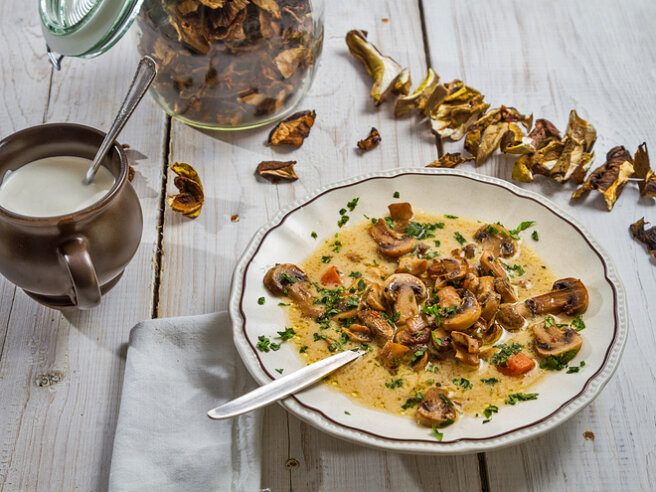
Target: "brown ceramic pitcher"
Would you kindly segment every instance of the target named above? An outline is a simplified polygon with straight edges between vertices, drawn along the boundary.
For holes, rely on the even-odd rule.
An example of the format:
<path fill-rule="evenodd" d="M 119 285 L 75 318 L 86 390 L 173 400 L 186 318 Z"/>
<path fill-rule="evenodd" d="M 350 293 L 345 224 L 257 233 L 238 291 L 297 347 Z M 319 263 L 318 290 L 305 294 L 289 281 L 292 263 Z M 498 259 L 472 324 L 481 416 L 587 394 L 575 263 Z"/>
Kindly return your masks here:
<path fill-rule="evenodd" d="M 142 233 L 143 218 L 139 200 L 128 179 L 128 161 L 122 148 L 115 142 L 102 163 L 114 176 L 115 182 L 108 194 L 95 204 L 69 215 L 41 218 L 18 215 L 0 207 L 0 273 L 36 300 L 51 307 L 60 308 L 72 306 L 82 309 L 94 307 L 100 302 L 101 296 L 114 286 L 138 248 Z M 92 160 L 104 137 L 104 133 L 93 128 L 75 124 L 56 123 L 31 127 L 13 134 L 0 141 L 0 181 L 8 170 L 13 170 L 38 159 L 59 155 L 76 156 Z"/>

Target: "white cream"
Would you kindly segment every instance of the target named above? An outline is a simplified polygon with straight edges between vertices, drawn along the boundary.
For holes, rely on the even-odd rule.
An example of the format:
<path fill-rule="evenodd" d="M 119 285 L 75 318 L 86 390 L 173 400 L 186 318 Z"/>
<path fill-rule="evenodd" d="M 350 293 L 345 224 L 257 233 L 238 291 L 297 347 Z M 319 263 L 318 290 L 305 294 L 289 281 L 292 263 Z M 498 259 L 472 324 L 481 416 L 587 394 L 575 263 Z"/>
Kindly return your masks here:
<path fill-rule="evenodd" d="M 31 162 L 5 175 L 0 186 L 0 206 L 7 210 L 22 215 L 34 217 L 51 217 L 69 214 L 83 209 L 99 201 L 109 192 L 115 181 L 113 175 L 101 165 L 92 183 L 85 185 L 83 180 L 92 160 L 71 156 L 53 156 Z"/>

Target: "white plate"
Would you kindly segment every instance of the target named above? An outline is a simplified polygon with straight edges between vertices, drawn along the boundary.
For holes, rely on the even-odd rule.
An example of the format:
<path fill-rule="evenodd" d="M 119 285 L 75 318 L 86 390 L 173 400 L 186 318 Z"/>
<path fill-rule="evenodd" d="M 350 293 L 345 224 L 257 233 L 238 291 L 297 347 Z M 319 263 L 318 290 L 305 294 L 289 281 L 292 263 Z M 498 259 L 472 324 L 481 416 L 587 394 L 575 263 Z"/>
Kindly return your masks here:
<path fill-rule="evenodd" d="M 411 168 L 372 173 L 327 186 L 282 210 L 254 236 L 236 267 L 230 302 L 235 344 L 250 373 L 261 385 L 279 376 L 275 369 L 283 368 L 286 375 L 304 366 L 293 343 L 285 343 L 279 351 L 264 353 L 255 348 L 258 336 L 265 335 L 273 340 L 286 324 L 285 314 L 263 285 L 262 280 L 267 270 L 276 263 L 297 263 L 337 231 L 338 210 L 354 197 L 361 197 L 348 225 L 364 220 L 363 214 L 373 217 L 383 216 L 396 191 L 416 209 L 475 218 L 484 221 L 517 224 L 525 220 L 535 220 L 541 240 L 531 243 L 559 277 L 579 277 L 588 288 L 590 299 L 585 318 L 584 344 L 575 361 L 585 360 L 586 366 L 576 374 L 554 373 L 544 378 L 530 390 L 540 393 L 538 400 L 522 402 L 514 406 L 501 405 L 498 413 L 484 426 L 480 418 L 465 417 L 444 430 L 443 442 L 434 439 L 430 429 L 416 425 L 412 419 L 365 407 L 347 396 L 324 385 L 317 385 L 282 402 L 283 406 L 304 421 L 332 435 L 366 445 L 402 452 L 437 454 L 456 454 L 482 451 L 516 443 L 546 432 L 574 415 L 596 397 L 615 371 L 625 344 L 628 328 L 625 293 L 613 262 L 597 242 L 579 222 L 544 197 L 495 178 L 454 170 Z M 265 305 L 258 305 L 258 297 L 266 297 Z M 317 231 L 318 241 L 311 237 L 311 231 Z"/>

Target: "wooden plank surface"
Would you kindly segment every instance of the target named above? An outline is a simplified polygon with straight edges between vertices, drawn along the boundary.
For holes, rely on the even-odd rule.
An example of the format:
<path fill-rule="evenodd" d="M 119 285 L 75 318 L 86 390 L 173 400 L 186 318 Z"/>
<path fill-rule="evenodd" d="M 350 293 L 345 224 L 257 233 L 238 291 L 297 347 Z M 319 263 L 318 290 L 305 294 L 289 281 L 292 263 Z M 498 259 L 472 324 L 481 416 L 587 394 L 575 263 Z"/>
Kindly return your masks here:
<path fill-rule="evenodd" d="M 613 1 L 590 0 L 578 2 L 558 1 L 521 2 L 517 1 L 476 2 L 476 7 L 459 1 L 438 2 L 423 0 L 428 25 L 441 27 L 427 30 L 434 69 L 446 80 L 458 77 L 484 93 L 493 107 L 503 104 L 517 107 L 520 111 L 549 119 L 563 131 L 571 108 L 595 125 L 598 132 L 595 166 L 603 164 L 606 152 L 615 145 L 624 145 L 634 153 L 638 144 L 646 140 L 651 149 L 656 149 L 654 114 L 656 107 L 654 63 L 656 3 L 648 1 L 635 1 L 619 5 Z M 538 179 L 522 186 L 545 194 L 584 223 L 615 260 L 627 291 L 631 324 L 629 340 L 619 370 L 597 400 L 569 422 L 545 436 L 521 445 L 486 454 L 491 490 L 655 490 L 656 472 L 653 462 L 656 396 L 652 390 L 656 374 L 648 360 L 656 348 L 656 318 L 648 306 L 656 299 L 656 269 L 643 248 L 629 237 L 628 225 L 643 216 L 656 223 L 656 208 L 652 199 L 639 199 L 637 187 L 628 185 L 611 214 L 607 212 L 600 197 L 591 196 L 583 203 L 568 202 L 573 188 Z M 475 171 L 510 179 L 513 159 L 497 156 Z M 597 436 L 594 441 L 584 439 L 583 434 L 588 429 Z M 447 147 L 461 149 L 461 142 Z"/>
<path fill-rule="evenodd" d="M 101 490 L 106 488 L 115 424 L 118 410 L 126 344 L 130 328 L 137 322 L 150 316 L 155 273 L 153 261 L 157 234 L 166 115 L 147 97 L 135 113 L 119 140 L 139 150 L 130 152 L 136 172 L 133 184 L 139 194 L 144 216 L 144 230 L 141 246 L 119 283 L 104 299 L 100 307 L 88 312 L 59 312 L 39 306 L 19 290 L 12 301 L 13 293 L 3 283 L 0 313 L 0 326 L 8 326 L 0 366 L 0 490 Z M 48 99 L 50 71 L 35 11 L 20 13 L 3 3 L 4 13 L 2 29 L 3 45 L 16 51 L 14 59 L 3 60 L 2 76 L 11 78 L 3 90 L 3 103 L 10 114 L 16 114 L 15 129 L 44 121 L 72 121 L 107 130 L 126 91 L 138 59 L 130 40 L 125 40 L 100 58 L 93 60 L 64 59 L 62 72 L 55 73 Z M 32 106 L 23 108 L 10 104 L 13 92 L 18 101 Z M 16 23 L 15 38 L 4 28 Z"/>

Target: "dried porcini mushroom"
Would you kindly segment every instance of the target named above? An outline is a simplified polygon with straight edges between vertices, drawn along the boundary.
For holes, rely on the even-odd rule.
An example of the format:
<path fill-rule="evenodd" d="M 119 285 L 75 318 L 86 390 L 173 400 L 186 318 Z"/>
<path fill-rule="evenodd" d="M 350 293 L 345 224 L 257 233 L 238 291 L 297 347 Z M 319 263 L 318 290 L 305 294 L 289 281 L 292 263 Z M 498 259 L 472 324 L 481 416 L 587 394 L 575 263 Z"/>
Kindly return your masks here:
<path fill-rule="evenodd" d="M 474 160 L 474 157 L 464 157 L 459 153 L 446 153 L 436 160 L 427 165 L 426 167 L 433 168 L 452 168 L 456 167 L 465 162 Z"/>
<path fill-rule="evenodd" d="M 256 173 L 260 176 L 269 180 L 273 183 L 277 183 L 281 181 L 294 181 L 299 179 L 294 170 L 295 161 L 261 161 L 256 168 Z"/>
<path fill-rule="evenodd" d="M 631 224 L 629 229 L 633 237 L 645 245 L 650 255 L 656 259 L 656 226 L 652 226 L 651 228 L 647 229 L 645 225 L 644 217 L 633 224 Z"/>
<path fill-rule="evenodd" d="M 460 80 L 455 80 L 450 83 L 437 86 L 425 104 L 423 112 L 429 118 L 433 133 L 441 138 L 449 138 L 454 141 L 461 140 L 469 126 L 473 123 L 489 108 L 489 104 L 483 102 L 484 96 L 476 90 L 467 86 Z"/>
<path fill-rule="evenodd" d="M 168 196 L 167 201 L 172 210 L 191 218 L 195 218 L 200 214 L 204 201 L 204 193 L 200 178 L 198 174 L 193 167 L 185 163 L 175 163 L 171 166 L 171 170 L 177 174 L 174 181 L 175 186 L 179 189 L 180 193 L 176 195 Z"/>
<path fill-rule="evenodd" d="M 129 164 L 128 169 L 128 181 L 131 182 L 133 181 L 135 174 L 135 169 L 131 166 Z"/>
<path fill-rule="evenodd" d="M 163 0 L 137 19 L 142 31 L 139 46 L 140 54 L 152 56 L 158 64 L 158 74 L 153 85 L 161 99 L 169 110 L 193 122 L 224 126 L 240 126 L 261 120 L 278 112 L 293 100 L 303 88 L 315 62 L 315 53 L 322 43 L 321 34 L 316 31 L 309 0 L 290 2 L 282 0 Z M 168 24 L 164 36 L 162 24 Z"/>
<path fill-rule="evenodd" d="M 289 145 L 298 147 L 303 144 L 304 139 L 308 137 L 315 120 L 316 114 L 314 110 L 308 110 L 295 113 L 279 122 L 271 131 L 268 138 L 269 145 Z"/>
<path fill-rule="evenodd" d="M 633 160 L 629 152 L 622 146 L 616 146 L 609 151 L 607 155 L 607 161 L 601 166 L 592 172 L 585 182 L 572 194 L 572 199 L 576 199 L 581 197 L 585 194 L 594 189 L 603 194 L 606 203 L 609 211 L 613 208 L 614 204 L 621 193 L 630 176 L 634 174 Z"/>
<path fill-rule="evenodd" d="M 642 180 L 639 182 L 640 196 L 656 197 L 656 176 L 650 166 L 646 143 L 644 143 L 639 146 L 634 158 L 634 164 L 635 176 Z"/>
<path fill-rule="evenodd" d="M 520 156 L 515 163 L 513 170 L 513 178 L 520 181 L 529 182 L 533 180 L 534 174 L 542 174 L 562 183 L 571 179 L 579 183 L 583 182 L 594 157 L 592 149 L 596 140 L 596 130 L 591 124 L 579 117 L 575 110 L 571 110 L 565 136 L 560 141 L 557 129 L 548 120 L 537 120 L 536 127 L 527 137 L 532 141 L 527 143 L 525 150 L 531 150 L 531 146 L 535 146 L 537 151 Z M 514 146 L 510 145 L 506 149 L 506 153 L 521 153 L 519 148 L 516 152 L 508 151 Z"/>
<path fill-rule="evenodd" d="M 378 131 L 375 127 L 372 127 L 369 134 L 366 138 L 361 140 L 357 142 L 357 146 L 361 151 L 365 152 L 370 150 L 377 146 L 381 141 L 381 137 Z"/>
<path fill-rule="evenodd" d="M 415 109 L 422 110 L 424 107 L 429 97 L 437 85 L 440 77 L 429 67 L 426 77 L 419 86 L 411 94 L 399 97 L 396 101 L 394 112 L 395 117 L 400 117 Z"/>
<path fill-rule="evenodd" d="M 401 72 L 394 85 L 392 88 L 392 93 L 396 94 L 400 94 L 404 96 L 409 94 L 410 89 L 412 82 L 410 72 L 408 68 L 404 68 Z"/>
<path fill-rule="evenodd" d="M 529 154 L 535 152 L 553 141 L 561 142 L 560 131 L 549 121 L 545 119 L 536 120 L 533 128 L 526 137 L 521 136 L 513 132 L 508 132 L 502 139 L 500 146 L 502 152 L 510 154 Z"/>
<path fill-rule="evenodd" d="M 505 134 L 509 132 L 513 135 L 513 139 L 517 139 L 517 134 L 522 134 L 521 130 L 515 123 L 520 123 L 529 131 L 532 124 L 532 115 L 527 116 L 520 114 L 514 107 L 508 107 L 502 106 L 489 111 L 470 126 L 465 141 L 465 149 L 476 157 L 476 164 L 482 164 L 498 148 Z"/>
<path fill-rule="evenodd" d="M 396 61 L 389 57 L 383 56 L 377 48 L 367 40 L 367 32 L 359 30 L 350 30 L 346 36 L 346 43 L 352 55 L 360 60 L 364 65 L 369 75 L 373 78 L 374 84 L 371 90 L 370 94 L 376 105 L 381 104 L 392 89 L 394 89 L 398 80 L 402 76 L 403 68 Z M 400 87 L 397 91 L 401 91 Z"/>

